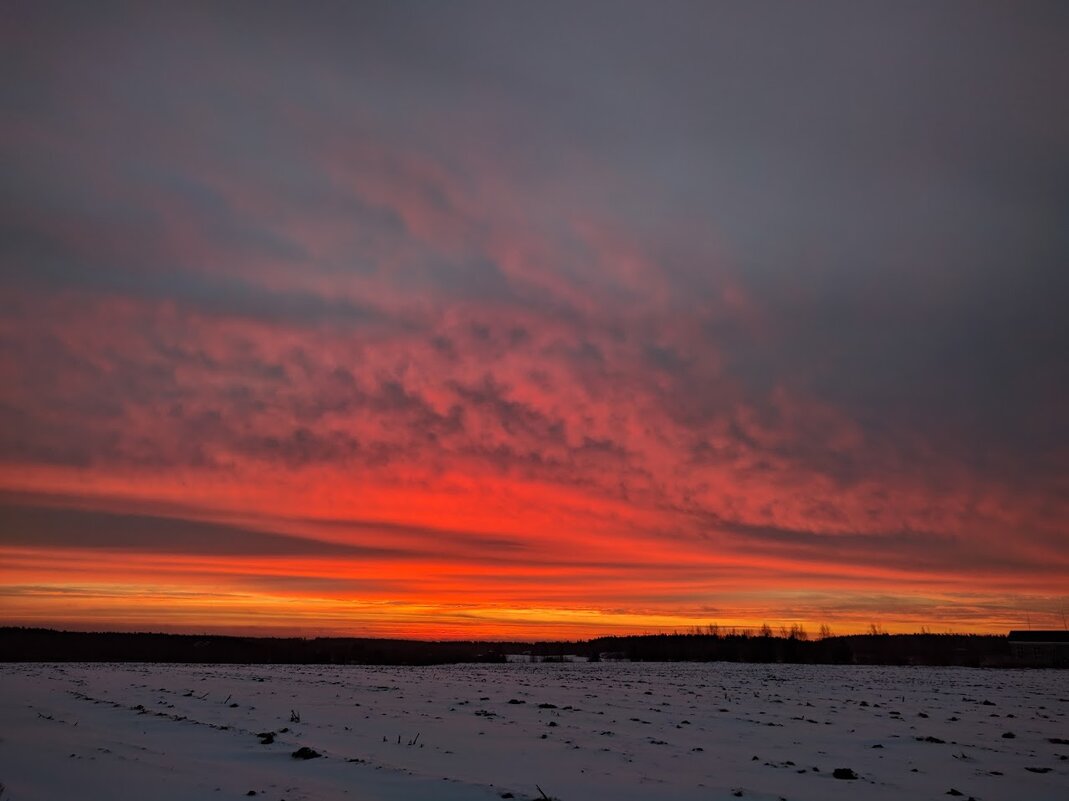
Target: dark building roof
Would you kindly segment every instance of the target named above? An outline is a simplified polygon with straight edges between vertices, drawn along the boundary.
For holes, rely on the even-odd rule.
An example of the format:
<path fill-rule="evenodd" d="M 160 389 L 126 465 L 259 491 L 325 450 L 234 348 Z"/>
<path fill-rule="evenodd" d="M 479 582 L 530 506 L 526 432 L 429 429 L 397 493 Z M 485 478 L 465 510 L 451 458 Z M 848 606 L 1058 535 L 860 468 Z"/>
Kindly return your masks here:
<path fill-rule="evenodd" d="M 1062 643 L 1069 644 L 1069 631 L 1064 631 L 1014 630 L 1009 632 L 1008 638 L 1010 641 L 1040 643 Z"/>

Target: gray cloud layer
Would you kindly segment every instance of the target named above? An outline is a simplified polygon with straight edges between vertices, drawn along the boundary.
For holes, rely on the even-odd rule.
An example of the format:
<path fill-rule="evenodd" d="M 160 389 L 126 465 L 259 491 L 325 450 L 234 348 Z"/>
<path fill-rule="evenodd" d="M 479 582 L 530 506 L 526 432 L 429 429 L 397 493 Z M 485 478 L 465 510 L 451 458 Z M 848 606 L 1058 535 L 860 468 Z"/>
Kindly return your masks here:
<path fill-rule="evenodd" d="M 566 357 L 587 382 L 663 378 L 665 414 L 692 427 L 723 411 L 721 387 L 698 369 L 715 358 L 771 426 L 779 413 L 766 399 L 782 386 L 836 407 L 870 438 L 894 443 L 906 460 L 911 437 L 998 481 L 1056 488 L 1065 484 L 1069 390 L 1069 225 L 1069 54 L 1069 11 L 1060 3 L 722 3 L 470 4 L 237 4 L 164 9 L 133 4 L 8 4 L 3 12 L 4 223 L 0 280 L 8 290 L 131 297 L 195 312 L 309 328 L 359 326 L 421 332 L 441 345 L 443 361 L 478 344 L 440 334 L 435 315 L 457 303 L 496 304 L 562 318 L 612 339 L 629 337 L 647 364 L 608 363 L 596 342 L 578 340 Z M 626 315 L 645 302 L 644 287 L 622 289 L 624 268 L 589 258 L 568 225 L 592 211 L 632 234 L 652 261 L 669 300 L 644 330 Z M 113 447 L 11 398 L 0 406 L 6 455 L 87 465 Z M 84 418 L 110 417 L 107 398 L 118 393 L 150 406 L 172 399 L 169 372 L 190 355 L 163 355 L 150 375 L 137 363 L 95 376 Z M 273 452 L 295 463 L 344 459 L 362 446 L 344 435 L 297 429 L 265 436 L 227 430 L 241 450 Z M 484 388 L 451 381 L 459 400 L 539 439 L 561 439 L 560 422 Z M 473 241 L 518 221 L 553 246 L 551 262 L 520 275 Z M 414 184 L 419 205 L 451 223 L 437 242 L 395 207 L 360 194 L 367 162 L 387 181 Z M 780 449 L 848 482 L 872 466 L 829 457 L 819 431 Z M 8 350 L 21 380 L 69 358 L 62 343 L 44 339 Z M 369 139 L 419 153 L 448 179 L 414 181 L 416 166 L 351 153 Z M 761 336 L 712 307 L 727 279 L 744 294 L 761 320 Z M 452 181 L 459 195 L 487 183 L 504 189 L 500 204 L 481 217 L 439 185 Z M 343 220 L 328 252 L 316 253 L 293 220 Z M 657 336 L 678 311 L 705 323 L 688 341 L 666 346 Z M 401 388 L 374 410 L 409 422 L 418 395 Z M 339 286 L 354 278 L 374 278 L 382 292 L 324 291 L 308 278 Z M 454 431 L 466 421 L 428 411 L 423 417 Z M 579 300 L 539 281 L 543 271 L 573 289 Z M 327 387 L 304 408 L 329 402 Z M 405 301 L 429 314 L 398 313 Z"/>

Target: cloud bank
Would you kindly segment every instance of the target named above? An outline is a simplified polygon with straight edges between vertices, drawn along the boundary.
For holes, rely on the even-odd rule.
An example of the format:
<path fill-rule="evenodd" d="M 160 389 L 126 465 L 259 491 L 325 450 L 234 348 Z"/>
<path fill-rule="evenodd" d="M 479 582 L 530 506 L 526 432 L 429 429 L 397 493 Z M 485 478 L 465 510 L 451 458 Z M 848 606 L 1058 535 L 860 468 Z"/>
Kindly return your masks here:
<path fill-rule="evenodd" d="M 1066 178 L 1069 174 L 1068 14 L 1056 4 L 969 6 L 746 5 L 542 4 L 526 8 L 467 2 L 445 6 L 239 4 L 164 9 L 122 4 L 7 4 L 3 13 L 0 242 L 0 576 L 9 621 L 94 626 L 412 634 L 416 636 L 553 636 L 765 622 L 999 631 L 1028 617 L 1055 626 L 1066 604 L 1069 476 Z"/>

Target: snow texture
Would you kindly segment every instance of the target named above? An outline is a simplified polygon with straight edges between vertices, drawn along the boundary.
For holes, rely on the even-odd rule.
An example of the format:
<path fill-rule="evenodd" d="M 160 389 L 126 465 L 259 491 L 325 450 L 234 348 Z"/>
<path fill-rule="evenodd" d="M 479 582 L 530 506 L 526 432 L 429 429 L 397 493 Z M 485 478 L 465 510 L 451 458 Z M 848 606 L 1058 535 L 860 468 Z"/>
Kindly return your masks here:
<path fill-rule="evenodd" d="M 630 801 L 751 798 L 805 801 L 947 797 L 1065 801 L 1069 796 L 1069 686 L 1066 672 L 920 668 L 707 664 L 523 664 L 431 667 L 0 664 L 0 779 L 3 801 L 236 799 L 255 796 L 270 801 L 478 801 L 495 798 Z"/>

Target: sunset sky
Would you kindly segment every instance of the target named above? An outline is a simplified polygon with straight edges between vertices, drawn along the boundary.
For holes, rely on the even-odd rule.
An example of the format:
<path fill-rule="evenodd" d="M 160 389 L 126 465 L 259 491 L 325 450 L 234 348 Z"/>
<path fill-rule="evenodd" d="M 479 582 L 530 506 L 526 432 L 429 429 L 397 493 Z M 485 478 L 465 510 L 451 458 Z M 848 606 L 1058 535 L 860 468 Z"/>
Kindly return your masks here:
<path fill-rule="evenodd" d="M 155 4 L 4 2 L 0 20 L 0 623 L 91 629 L 467 638 L 542 638 L 769 624 L 968 632 L 1062 626 L 1069 607 L 1069 13 L 1066 3 L 419 2 Z"/>

